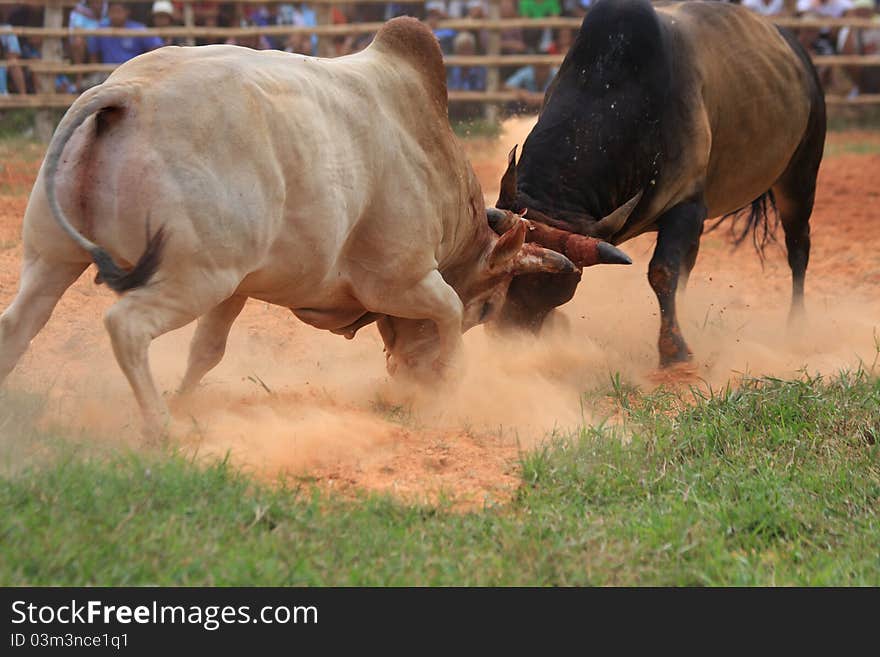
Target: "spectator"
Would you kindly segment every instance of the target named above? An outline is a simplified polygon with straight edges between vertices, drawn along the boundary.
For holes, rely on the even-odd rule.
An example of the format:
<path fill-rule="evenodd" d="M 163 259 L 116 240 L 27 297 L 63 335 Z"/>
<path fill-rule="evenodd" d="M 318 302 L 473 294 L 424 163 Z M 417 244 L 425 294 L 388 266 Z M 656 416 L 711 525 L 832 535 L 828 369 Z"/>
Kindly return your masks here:
<path fill-rule="evenodd" d="M 228 38 L 225 43 L 228 45 L 236 45 L 257 50 L 265 50 L 272 49 L 272 45 L 265 35 L 259 34 L 246 35 Z M 240 18 L 238 22 L 238 26 L 243 27 L 252 27 L 256 26 L 253 22 L 245 18 Z"/>
<path fill-rule="evenodd" d="M 522 28 L 508 28 L 500 31 L 501 49 L 501 54 L 523 54 L 527 49 Z M 500 7 L 500 17 L 503 19 L 511 19 L 519 17 L 516 0 L 501 0 Z"/>
<path fill-rule="evenodd" d="M 468 0 L 467 5 L 467 18 L 475 20 L 483 20 L 487 18 L 488 14 L 488 10 L 485 0 Z M 485 29 L 479 30 L 471 30 L 471 34 L 477 39 L 478 51 L 484 53 L 488 50 L 489 31 Z"/>
<path fill-rule="evenodd" d="M 313 48 L 310 36 L 302 34 L 291 34 L 286 37 L 284 51 L 286 52 L 311 56 L 313 53 Z"/>
<path fill-rule="evenodd" d="M 283 4 L 278 6 L 277 24 L 305 27 L 313 27 L 317 25 L 317 13 L 303 2 L 299 7 L 292 4 Z M 289 35 L 285 41 L 285 49 L 289 52 L 296 52 L 300 54 L 313 55 L 317 53 L 318 39 L 316 35 L 306 36 L 297 36 L 292 42 L 290 38 L 297 35 Z M 289 46 L 296 49 L 288 50 Z"/>
<path fill-rule="evenodd" d="M 20 40 L 21 52 L 21 59 L 25 69 L 25 82 L 28 93 L 37 93 L 42 90 L 38 87 L 34 74 L 28 69 L 27 60 L 40 60 L 42 57 L 41 49 L 43 40 L 42 36 L 31 36 L 26 39 Z M 75 94 L 78 90 L 77 86 L 65 75 L 59 74 L 54 77 L 54 88 L 57 93 L 68 93 Z"/>
<path fill-rule="evenodd" d="M 18 64 L 21 54 L 21 48 L 17 37 L 13 34 L 0 34 L 0 60 L 6 60 L 8 63 L 7 67 L 0 67 L 0 95 L 7 95 L 11 90 L 15 93 L 23 94 L 27 92 L 23 68 Z M 0 17 L 0 27 L 7 27 L 5 7 L 3 7 L 3 13 Z M 7 79 L 7 74 L 11 80 L 11 86 Z"/>
<path fill-rule="evenodd" d="M 518 91 L 525 91 L 529 93 L 539 93 L 543 94 L 549 86 L 557 72 L 558 69 L 545 64 L 528 65 L 521 68 L 512 76 L 506 80 L 505 87 L 507 90 Z"/>
<path fill-rule="evenodd" d="M 583 18 L 586 14 L 589 8 L 595 0 L 563 0 L 563 11 L 564 15 L 572 17 Z"/>
<path fill-rule="evenodd" d="M 139 55 L 162 46 L 162 41 L 159 37 L 147 36 L 141 37 L 127 36 L 121 37 L 88 37 L 88 49 L 93 58 L 99 59 L 104 63 L 121 64 Z M 122 28 L 136 30 L 146 29 L 143 24 L 129 19 L 129 7 L 124 3 L 111 0 L 108 5 L 107 18 L 100 20 L 99 27 Z"/>
<path fill-rule="evenodd" d="M 467 13 L 467 0 L 438 0 L 443 6 L 443 12 L 446 18 L 457 19 L 464 18 Z M 427 9 L 427 3 L 426 4 L 426 11 Z"/>
<path fill-rule="evenodd" d="M 880 17 L 876 14 L 873 0 L 854 0 L 852 9 L 846 13 L 847 17 L 866 19 L 872 19 L 877 26 L 865 29 L 851 29 L 847 27 L 841 28 L 838 37 L 838 51 L 843 54 L 850 55 L 875 55 L 880 54 Z M 880 66 L 861 66 L 859 67 L 848 67 L 846 71 L 854 85 L 849 94 L 852 98 L 862 93 L 875 94 L 880 93 Z"/>
<path fill-rule="evenodd" d="M 519 12 L 522 17 L 538 19 L 561 15 L 562 9 L 560 0 L 519 0 Z M 529 51 L 538 52 L 545 50 L 552 41 L 552 31 L 548 29 L 525 29 L 525 41 Z"/>
<path fill-rule="evenodd" d="M 174 8 L 170 0 L 156 0 L 152 6 L 152 22 L 154 27 L 161 28 L 173 27 L 175 25 L 174 14 Z M 159 37 L 162 41 L 163 45 L 184 45 L 184 39 L 171 37 Z"/>
<path fill-rule="evenodd" d="M 445 3 L 441 0 L 429 0 L 425 5 L 427 15 L 425 21 L 432 31 L 440 44 L 441 49 L 444 54 L 450 54 L 453 49 L 453 43 L 456 33 L 453 29 L 439 27 L 439 22 L 447 17 Z"/>
<path fill-rule="evenodd" d="M 456 66 L 449 69 L 447 77 L 447 86 L 450 91 L 482 91 L 486 90 L 487 74 L 486 68 L 481 66 Z M 472 56 L 476 54 L 476 38 L 471 32 L 461 32 L 454 39 L 453 51 L 455 55 L 464 56 Z M 451 118 L 459 120 L 472 118 L 481 113 L 480 105 L 472 103 L 451 103 L 449 111 Z"/>
<path fill-rule="evenodd" d="M 547 50 L 547 54 L 566 55 L 568 51 L 574 43 L 576 30 L 570 28 L 561 28 L 556 31 L 556 37 Z"/>
<path fill-rule="evenodd" d="M 802 15 L 815 15 L 832 18 L 839 18 L 843 16 L 845 12 L 852 8 L 852 0 L 798 0 L 797 5 L 797 12 Z"/>
<path fill-rule="evenodd" d="M 555 16 L 559 16 L 562 12 L 560 0 L 520 0 L 519 5 L 519 12 L 521 16 L 528 18 L 543 18 Z"/>
<path fill-rule="evenodd" d="M 777 16 L 785 13 L 785 4 L 784 0 L 742 0 L 742 5 L 758 14 L 766 16 Z"/>
<path fill-rule="evenodd" d="M 516 92 L 517 101 L 512 109 L 517 112 L 540 108 L 543 102 L 543 96 L 556 74 L 558 69 L 545 64 L 538 64 L 522 67 L 505 81 L 505 90 Z"/>
<path fill-rule="evenodd" d="M 72 10 L 69 17 L 69 29 L 95 29 L 99 27 L 99 22 L 107 16 L 107 4 L 102 0 L 82 0 Z M 71 36 L 69 46 L 71 59 L 74 64 L 82 64 L 89 61 L 87 45 L 87 38 L 83 36 Z M 81 73 L 76 75 L 76 87 L 81 90 L 100 82 L 100 79 L 88 79 Z"/>
<path fill-rule="evenodd" d="M 447 81 L 448 89 L 466 91 L 482 91 L 486 89 L 487 70 L 482 66 L 456 66 L 449 69 Z M 462 32 L 455 37 L 453 48 L 454 55 L 465 56 L 472 56 L 476 54 L 476 40 L 472 33 Z"/>

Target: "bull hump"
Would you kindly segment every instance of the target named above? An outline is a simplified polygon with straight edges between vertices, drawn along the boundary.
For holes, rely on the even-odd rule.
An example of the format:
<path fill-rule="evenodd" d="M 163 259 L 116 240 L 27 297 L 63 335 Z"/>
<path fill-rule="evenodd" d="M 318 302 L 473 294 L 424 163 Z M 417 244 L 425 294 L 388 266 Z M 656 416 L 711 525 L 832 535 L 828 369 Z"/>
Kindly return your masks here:
<path fill-rule="evenodd" d="M 409 62 L 426 76 L 430 86 L 438 94 L 442 94 L 444 105 L 446 101 L 446 76 L 442 53 L 436 38 L 430 29 L 419 20 L 409 17 L 397 17 L 386 23 L 378 32 L 373 42 L 373 46 Z"/>

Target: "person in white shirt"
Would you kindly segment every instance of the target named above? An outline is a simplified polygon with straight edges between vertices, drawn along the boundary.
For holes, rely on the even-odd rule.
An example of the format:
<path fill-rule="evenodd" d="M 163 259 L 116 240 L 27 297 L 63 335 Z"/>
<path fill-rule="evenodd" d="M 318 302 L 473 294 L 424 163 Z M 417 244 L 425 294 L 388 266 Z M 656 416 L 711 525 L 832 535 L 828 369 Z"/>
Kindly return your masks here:
<path fill-rule="evenodd" d="M 741 4 L 745 7 L 759 14 L 766 16 L 775 16 L 783 14 L 785 10 L 785 4 L 784 0 L 743 0 Z"/>
<path fill-rule="evenodd" d="M 812 14 L 825 17 L 835 18 L 839 18 L 843 16 L 845 12 L 852 8 L 852 0 L 798 0 L 797 5 L 797 12 L 800 14 Z"/>

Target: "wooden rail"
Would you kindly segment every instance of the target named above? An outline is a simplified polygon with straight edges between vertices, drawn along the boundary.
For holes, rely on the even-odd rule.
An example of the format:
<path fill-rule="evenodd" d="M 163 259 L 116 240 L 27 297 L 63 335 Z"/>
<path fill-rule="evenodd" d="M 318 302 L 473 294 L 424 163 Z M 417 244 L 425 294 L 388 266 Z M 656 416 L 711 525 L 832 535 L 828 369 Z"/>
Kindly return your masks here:
<path fill-rule="evenodd" d="M 565 57 L 561 55 L 489 55 L 455 56 L 444 57 L 444 63 L 447 68 L 460 66 L 471 67 L 482 66 L 486 67 L 540 65 L 559 66 Z M 90 63 L 86 64 L 73 64 L 63 61 L 23 60 L 14 61 L 0 60 L 0 67 L 20 65 L 34 72 L 64 74 L 76 74 L 102 72 L 109 73 L 118 68 L 117 64 Z M 833 55 L 831 56 L 817 56 L 813 58 L 815 64 L 823 66 L 880 66 L 880 55 L 861 56 L 857 55 Z"/>
<path fill-rule="evenodd" d="M 73 6 L 73 0 L 0 0 L 1 5 L 25 4 L 46 7 L 46 24 L 42 27 L 0 26 L 0 34 L 43 37 L 43 58 L 38 60 L 0 61 L 0 66 L 20 66 L 28 68 L 38 77 L 40 93 L 27 95 L 11 95 L 0 97 L 0 108 L 66 108 L 76 99 L 75 95 L 54 93 L 52 74 L 66 74 L 109 73 L 117 67 L 112 64 L 72 64 L 62 60 L 60 55 L 62 40 L 74 36 L 155 36 L 185 39 L 191 44 L 197 39 L 224 39 L 260 35 L 270 36 L 317 35 L 320 55 L 330 54 L 328 37 L 351 36 L 375 33 L 384 23 L 379 22 L 330 25 L 330 5 L 339 4 L 339 0 L 310 0 L 310 4 L 317 5 L 319 25 L 311 27 L 284 25 L 238 27 L 200 27 L 193 25 L 191 4 L 200 0 L 182 0 L 188 25 L 164 28 L 130 29 L 107 28 L 91 29 L 72 29 L 59 26 L 63 8 Z M 487 91 L 459 92 L 449 91 L 450 102 L 484 103 L 488 115 L 495 115 L 497 104 L 515 100 L 519 95 L 501 88 L 499 67 L 543 64 L 552 66 L 560 64 L 564 57 L 560 55 L 500 55 L 500 34 L 502 30 L 521 28 L 579 28 L 582 19 L 564 17 L 499 19 L 498 0 L 489 0 L 490 17 L 485 19 L 456 19 L 439 21 L 441 27 L 457 30 L 486 30 L 489 34 L 488 55 L 450 56 L 445 58 L 445 66 L 482 66 L 488 68 Z M 870 19 L 849 18 L 831 19 L 776 17 L 773 22 L 784 27 L 813 29 L 845 27 L 860 28 L 877 28 L 878 24 Z M 817 66 L 845 66 L 849 67 L 880 66 L 880 55 L 835 55 L 812 57 Z M 852 97 L 830 96 L 826 99 L 829 105 L 859 105 L 880 104 L 880 94 Z M 246 4 L 290 2 L 290 0 L 240 0 Z M 388 0 L 362 0 L 360 4 L 386 4 Z M 134 3 L 144 0 L 122 0 Z"/>

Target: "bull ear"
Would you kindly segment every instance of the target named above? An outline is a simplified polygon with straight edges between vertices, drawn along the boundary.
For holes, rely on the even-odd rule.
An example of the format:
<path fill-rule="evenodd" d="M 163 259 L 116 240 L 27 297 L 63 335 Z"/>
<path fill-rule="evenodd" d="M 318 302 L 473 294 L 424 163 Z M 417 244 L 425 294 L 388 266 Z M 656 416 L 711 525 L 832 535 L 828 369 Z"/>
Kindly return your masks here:
<path fill-rule="evenodd" d="M 497 241 L 489 257 L 488 263 L 490 269 L 495 270 L 502 269 L 514 258 L 518 255 L 522 248 L 525 240 L 526 232 L 526 223 L 520 220 L 511 228 L 504 233 Z"/>
<path fill-rule="evenodd" d="M 516 189 L 517 185 L 516 176 L 516 156 L 518 145 L 515 145 L 508 155 L 508 166 L 501 180 L 500 187 L 500 192 L 496 207 L 503 209 L 508 209 L 513 210 L 516 199 Z"/>
<path fill-rule="evenodd" d="M 638 192 L 635 196 L 591 227 L 589 231 L 594 237 L 609 238 L 619 232 L 641 199 L 643 194 L 643 190 Z"/>

